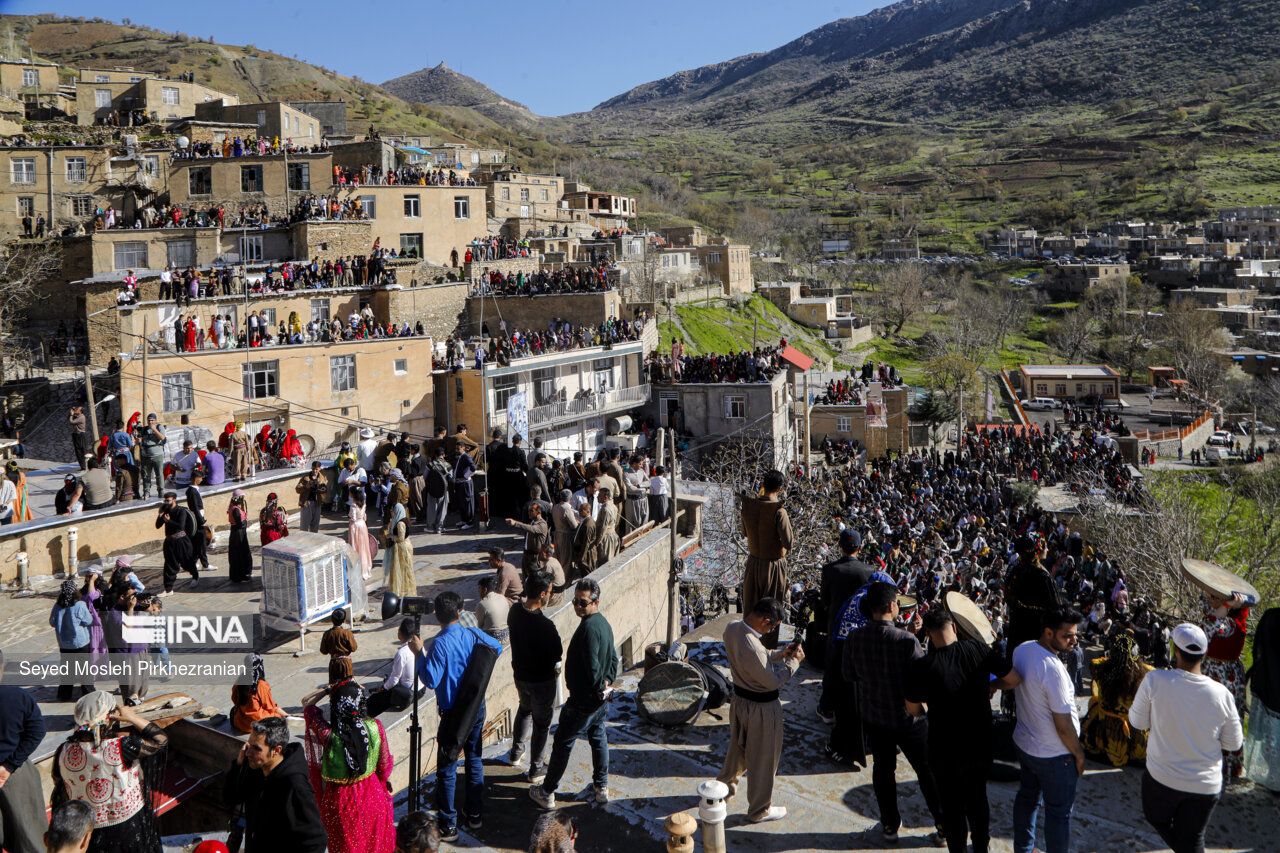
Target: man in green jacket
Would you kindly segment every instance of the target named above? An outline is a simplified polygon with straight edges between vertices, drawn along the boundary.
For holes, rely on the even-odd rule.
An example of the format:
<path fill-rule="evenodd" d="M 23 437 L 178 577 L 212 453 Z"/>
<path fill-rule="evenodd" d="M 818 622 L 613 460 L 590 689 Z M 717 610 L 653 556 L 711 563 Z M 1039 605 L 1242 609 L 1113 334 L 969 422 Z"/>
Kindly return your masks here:
<path fill-rule="evenodd" d="M 608 745 L 605 724 L 609 698 L 613 691 L 612 683 L 618 672 L 618 660 L 611 626 L 599 611 L 600 587 L 593 578 L 583 578 L 575 586 L 573 606 L 581 621 L 570 642 L 565 659 L 565 677 L 570 695 L 561 711 L 546 775 L 542 785 L 530 787 L 530 796 L 545 809 L 556 808 L 555 791 L 566 769 L 574 741 L 584 735 L 590 743 L 593 767 L 593 791 L 595 803 L 608 803 Z"/>

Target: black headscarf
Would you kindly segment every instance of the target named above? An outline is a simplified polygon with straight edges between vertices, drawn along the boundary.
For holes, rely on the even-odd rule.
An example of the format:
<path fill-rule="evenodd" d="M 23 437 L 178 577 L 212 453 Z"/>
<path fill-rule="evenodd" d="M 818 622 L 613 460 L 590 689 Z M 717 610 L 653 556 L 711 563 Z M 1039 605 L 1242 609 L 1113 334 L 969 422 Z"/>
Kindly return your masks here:
<path fill-rule="evenodd" d="M 1253 663 L 1246 675 L 1251 687 L 1252 695 L 1257 698 L 1273 712 L 1280 713 L 1280 608 L 1272 607 L 1264 613 L 1254 632 Z"/>
<path fill-rule="evenodd" d="M 362 773 L 366 766 L 371 745 L 368 730 L 365 724 L 367 695 L 363 687 L 352 681 L 346 681 L 335 687 L 330 696 L 330 722 L 334 736 L 340 741 L 345 763 L 351 776 Z"/>
<path fill-rule="evenodd" d="M 79 590 L 73 580 L 67 580 L 62 583 L 58 597 L 57 604 L 65 608 L 74 606 L 75 602 L 79 600 Z"/>
<path fill-rule="evenodd" d="M 251 682 L 249 686 L 249 692 L 251 695 L 256 693 L 259 682 L 265 678 L 265 669 L 262 657 L 256 653 L 251 653 L 246 655 L 246 659 L 245 663 L 251 674 Z"/>

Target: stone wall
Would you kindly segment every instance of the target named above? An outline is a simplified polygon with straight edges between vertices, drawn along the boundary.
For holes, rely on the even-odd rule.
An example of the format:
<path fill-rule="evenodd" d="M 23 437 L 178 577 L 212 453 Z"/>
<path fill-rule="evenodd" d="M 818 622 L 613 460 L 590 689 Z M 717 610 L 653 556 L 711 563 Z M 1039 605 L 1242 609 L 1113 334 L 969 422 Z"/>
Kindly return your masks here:
<path fill-rule="evenodd" d="M 367 220 L 346 220 L 342 221 L 310 221 L 298 223 L 294 226 L 294 256 L 299 259 L 318 259 L 322 264 L 325 260 L 368 255 L 373 245 L 372 222 Z"/>
<path fill-rule="evenodd" d="M 462 264 L 462 278 L 476 283 L 495 270 L 504 275 L 517 274 L 523 271 L 527 276 L 537 273 L 540 267 L 540 260 L 536 257 L 527 257 L 488 261 L 476 261 Z M 465 257 L 465 249 L 459 249 L 460 256 Z"/>
<path fill-rule="evenodd" d="M 467 296 L 469 285 L 463 281 L 443 284 L 414 287 L 386 291 L 389 316 L 395 318 L 397 323 L 407 321 L 412 325 L 422 321 L 427 332 L 434 340 L 441 341 L 452 335 L 462 322 L 467 308 Z"/>
<path fill-rule="evenodd" d="M 499 321 L 505 319 L 509 331 L 516 329 L 546 329 L 552 319 L 564 319 L 575 325 L 596 325 L 612 317 L 622 317 L 623 304 L 620 293 L 616 290 L 602 292 L 530 296 L 482 297 L 467 297 L 467 323 L 463 333 L 476 336 L 480 333 L 482 320 L 487 323 L 492 333 L 497 334 Z"/>

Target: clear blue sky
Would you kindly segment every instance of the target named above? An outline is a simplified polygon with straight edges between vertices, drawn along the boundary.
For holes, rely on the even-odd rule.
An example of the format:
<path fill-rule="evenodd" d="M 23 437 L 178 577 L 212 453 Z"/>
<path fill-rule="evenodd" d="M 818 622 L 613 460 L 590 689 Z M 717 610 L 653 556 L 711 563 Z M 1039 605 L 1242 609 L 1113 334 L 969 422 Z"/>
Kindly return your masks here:
<path fill-rule="evenodd" d="M 630 4 L 580 0 L 492 0 L 488 3 L 335 2 L 328 0 L 269 2 L 262 0 L 136 0 L 126 3 L 115 0 L 0 0 L 0 11 L 19 14 L 52 13 L 131 21 L 236 45 L 250 43 L 377 83 L 441 62 L 546 116 L 581 111 L 635 86 L 680 71 L 779 46 L 827 22 L 866 13 L 890 0 L 789 0 L 783 3 L 754 0 L 659 0 Z"/>

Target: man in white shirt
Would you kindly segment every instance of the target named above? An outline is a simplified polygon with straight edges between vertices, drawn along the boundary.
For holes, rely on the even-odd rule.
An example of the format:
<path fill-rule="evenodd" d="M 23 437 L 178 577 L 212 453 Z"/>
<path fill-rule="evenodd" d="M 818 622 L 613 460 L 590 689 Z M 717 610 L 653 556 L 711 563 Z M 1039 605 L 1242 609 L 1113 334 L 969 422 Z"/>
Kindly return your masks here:
<path fill-rule="evenodd" d="M 200 462 L 200 458 L 191 440 L 184 440 L 182 452 L 174 457 L 173 461 L 174 469 L 174 481 L 179 486 L 185 487 L 191 484 L 191 472 Z"/>
<path fill-rule="evenodd" d="M 1208 637 L 1199 626 L 1183 623 L 1172 630 L 1177 669 L 1152 671 L 1144 677 L 1128 714 L 1131 726 L 1150 730 L 1142 789 L 1143 814 L 1174 853 L 1204 853 L 1204 830 L 1223 789 L 1223 753 L 1238 750 L 1243 746 L 1242 728 L 1232 694 L 1225 687 L 1202 674 L 1201 665 L 1208 648 Z"/>
<path fill-rule="evenodd" d="M 376 717 L 387 710 L 404 711 L 412 701 L 411 682 L 419 696 L 423 689 L 422 682 L 415 679 L 415 657 L 423 650 L 417 616 L 406 616 L 401 622 L 398 633 L 401 644 L 393 660 L 391 672 L 380 686 L 374 689 L 368 698 L 367 709 L 370 717 Z"/>
<path fill-rule="evenodd" d="M 360 431 L 361 442 L 357 446 L 357 459 L 359 466 L 367 471 L 373 470 L 373 457 L 378 445 L 377 440 L 372 429 L 366 427 Z"/>
<path fill-rule="evenodd" d="M 593 479 L 587 481 L 583 488 L 573 494 L 571 501 L 572 508 L 576 515 L 582 504 L 590 504 L 590 517 L 594 520 L 598 519 L 599 504 L 598 491 L 598 483 Z"/>
<path fill-rule="evenodd" d="M 499 642 L 506 643 L 509 636 L 507 621 L 511 603 L 505 595 L 498 594 L 494 589 L 495 584 L 493 577 L 487 575 L 479 578 L 477 584 L 480 598 L 475 607 L 474 612 L 479 628 Z"/>
<path fill-rule="evenodd" d="M 1033 853 L 1037 818 L 1041 797 L 1045 804 L 1045 853 L 1068 853 L 1071 815 L 1078 777 L 1084 773 L 1085 758 L 1080 742 L 1074 688 L 1066 668 L 1057 655 L 1073 650 L 1077 642 L 1081 614 L 1068 608 L 1050 610 L 1045 614 L 1040 639 L 1023 643 L 1014 650 L 1012 664 L 1023 680 L 1015 689 L 1017 722 L 1013 737 L 1021 764 L 1021 784 L 1014 803 L 1014 853 Z"/>

